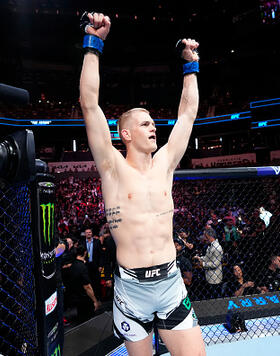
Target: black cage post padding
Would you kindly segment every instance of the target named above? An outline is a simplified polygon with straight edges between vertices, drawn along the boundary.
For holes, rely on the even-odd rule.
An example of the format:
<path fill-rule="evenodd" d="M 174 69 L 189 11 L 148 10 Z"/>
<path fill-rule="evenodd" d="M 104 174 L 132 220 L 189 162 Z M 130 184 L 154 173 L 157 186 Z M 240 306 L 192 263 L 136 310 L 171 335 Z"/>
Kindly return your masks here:
<path fill-rule="evenodd" d="M 63 351 L 63 332 L 62 315 L 59 316 L 57 285 L 56 280 L 55 241 L 54 237 L 55 225 L 55 186 L 52 175 L 47 174 L 47 166 L 45 162 L 35 159 L 35 145 L 32 131 L 27 130 L 16 132 L 7 137 L 2 146 L 1 154 L 6 160 L 6 165 L 1 166 L 0 179 L 0 300 L 0 351 L 2 355 L 55 356 L 61 356 Z M 7 165 L 8 172 L 4 172 Z"/>
<path fill-rule="evenodd" d="M 34 276 L 36 284 L 36 296 L 37 298 L 36 311 L 38 332 L 39 356 L 50 356 L 54 355 L 61 356 L 63 351 L 63 344 L 61 339 L 62 315 L 59 315 L 58 298 L 56 268 L 56 256 L 55 249 L 56 245 L 55 234 L 55 190 L 54 177 L 45 172 L 44 162 L 38 160 L 36 163 L 38 172 L 35 179 L 31 185 L 31 200 L 32 222 L 34 257 Z"/>

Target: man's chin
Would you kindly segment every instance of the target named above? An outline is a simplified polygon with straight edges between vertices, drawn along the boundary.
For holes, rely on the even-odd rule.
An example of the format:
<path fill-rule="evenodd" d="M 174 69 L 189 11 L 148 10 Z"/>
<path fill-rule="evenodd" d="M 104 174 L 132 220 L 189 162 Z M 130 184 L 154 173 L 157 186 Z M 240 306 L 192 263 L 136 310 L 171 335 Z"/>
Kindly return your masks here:
<path fill-rule="evenodd" d="M 152 152 L 151 150 L 152 153 L 156 151 L 157 149 L 157 144 L 155 143 L 152 148 Z"/>

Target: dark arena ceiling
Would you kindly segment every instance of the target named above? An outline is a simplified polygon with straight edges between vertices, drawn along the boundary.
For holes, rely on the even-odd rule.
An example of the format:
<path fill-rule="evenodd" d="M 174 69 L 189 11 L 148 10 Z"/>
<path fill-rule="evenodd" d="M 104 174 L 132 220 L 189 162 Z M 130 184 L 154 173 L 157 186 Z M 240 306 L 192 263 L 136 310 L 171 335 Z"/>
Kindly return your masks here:
<path fill-rule="evenodd" d="M 78 81 L 82 58 L 81 44 L 82 36 L 79 30 L 79 19 L 84 10 L 103 12 L 109 15 L 112 20 L 111 31 L 106 41 L 101 70 L 106 74 L 106 83 L 112 81 L 112 85 L 124 73 L 128 73 L 132 70 L 140 72 L 147 66 L 152 66 L 149 71 L 168 72 L 170 77 L 176 75 L 174 69 L 178 65 L 173 49 L 178 38 L 191 37 L 197 39 L 200 43 L 201 70 L 200 81 L 201 90 L 211 91 L 216 83 L 232 88 L 236 91 L 245 92 L 250 96 L 269 97 L 277 96 L 279 91 L 279 7 L 274 16 L 264 10 L 267 2 L 260 0 L 251 1 L 233 0 L 227 1 L 219 0 L 173 1 L 161 0 L 139 1 L 117 1 L 57 0 L 1 0 L 0 7 L 1 41 L 0 68 L 1 82 L 26 87 L 30 90 L 32 99 L 42 91 L 72 98 L 78 98 Z M 65 81 L 57 76 L 46 75 L 44 80 L 25 80 L 29 72 L 59 72 L 60 70 L 70 74 Z"/>

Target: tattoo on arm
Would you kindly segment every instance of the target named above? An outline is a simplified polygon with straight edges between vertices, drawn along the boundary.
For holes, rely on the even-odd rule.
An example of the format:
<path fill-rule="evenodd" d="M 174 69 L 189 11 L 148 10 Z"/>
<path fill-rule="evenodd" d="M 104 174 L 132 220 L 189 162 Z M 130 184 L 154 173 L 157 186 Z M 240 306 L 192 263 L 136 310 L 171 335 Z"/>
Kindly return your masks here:
<path fill-rule="evenodd" d="M 123 220 L 120 218 L 119 219 L 120 210 L 120 206 L 117 206 L 117 207 L 105 209 L 105 211 L 107 219 L 109 225 L 109 229 L 116 229 L 119 227 L 119 223 Z"/>

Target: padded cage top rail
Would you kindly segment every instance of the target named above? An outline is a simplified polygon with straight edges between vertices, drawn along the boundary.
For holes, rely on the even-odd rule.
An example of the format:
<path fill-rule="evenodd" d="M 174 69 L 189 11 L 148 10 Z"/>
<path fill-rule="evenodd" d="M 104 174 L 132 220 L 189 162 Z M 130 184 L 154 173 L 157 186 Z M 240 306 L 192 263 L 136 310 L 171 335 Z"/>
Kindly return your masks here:
<path fill-rule="evenodd" d="M 204 169 L 182 170 L 176 170 L 174 174 L 174 180 L 197 179 L 209 179 L 232 178 L 248 178 L 274 176 L 280 176 L 280 166 L 267 166 L 263 167 L 244 167 L 222 168 L 210 168 Z"/>

